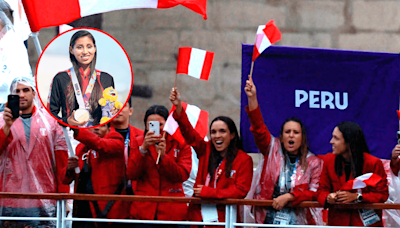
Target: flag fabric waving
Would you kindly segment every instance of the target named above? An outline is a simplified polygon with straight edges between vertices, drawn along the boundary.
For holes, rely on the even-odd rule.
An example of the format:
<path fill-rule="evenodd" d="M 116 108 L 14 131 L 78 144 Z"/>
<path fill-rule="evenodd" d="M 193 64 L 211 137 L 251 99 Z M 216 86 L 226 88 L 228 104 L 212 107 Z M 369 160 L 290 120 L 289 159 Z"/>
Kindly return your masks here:
<path fill-rule="evenodd" d="M 202 110 L 196 106 L 188 104 L 184 102 L 182 102 L 182 106 L 188 117 L 189 121 L 193 127 L 199 134 L 202 138 L 205 138 L 208 132 L 208 117 L 209 115 L 207 111 Z M 173 105 L 171 109 L 170 115 L 168 117 L 164 127 L 164 131 L 173 136 L 177 141 L 181 143 L 185 143 L 185 140 L 182 135 L 178 124 L 175 120 L 172 115 L 174 110 L 175 110 L 175 106 Z"/>
<path fill-rule="evenodd" d="M 352 190 L 355 189 L 361 189 L 367 187 L 365 186 L 374 187 L 382 180 L 381 176 L 378 175 L 374 173 L 366 173 L 368 174 L 364 174 L 352 180 L 347 181 L 342 187 L 341 190 L 346 191 Z"/>
<path fill-rule="evenodd" d="M 266 25 L 260 25 L 258 28 L 256 35 L 256 41 L 254 47 L 253 53 L 253 57 L 252 61 L 254 62 L 257 57 L 267 48 L 272 44 L 273 44 L 281 39 L 281 34 L 278 28 L 274 25 L 274 20 L 270 20 Z"/>
<path fill-rule="evenodd" d="M 208 51 L 195 48 L 187 47 L 180 47 L 179 50 L 177 69 L 176 74 L 186 74 L 195 78 L 204 80 L 208 80 L 210 74 L 214 56 L 214 53 Z"/>
<path fill-rule="evenodd" d="M 161 9 L 170 8 L 181 5 L 190 9 L 202 15 L 205 20 L 207 18 L 206 7 L 207 0 L 120 0 L 116 1 L 102 0 L 52 0 L 54 1 L 46 0 L 22 0 L 25 10 L 32 32 L 37 32 L 42 28 L 61 25 L 62 24 L 67 24 L 82 17 L 83 17 L 95 14 L 107 12 L 124 9 L 143 8 L 148 8 Z"/>

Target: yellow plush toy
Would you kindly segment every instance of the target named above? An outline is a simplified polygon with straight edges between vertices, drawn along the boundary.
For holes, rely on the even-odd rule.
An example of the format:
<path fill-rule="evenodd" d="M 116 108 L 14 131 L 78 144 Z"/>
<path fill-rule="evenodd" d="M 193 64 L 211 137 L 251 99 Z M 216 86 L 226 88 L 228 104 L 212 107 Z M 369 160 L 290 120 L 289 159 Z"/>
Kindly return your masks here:
<path fill-rule="evenodd" d="M 115 91 L 113 87 L 107 87 L 103 92 L 103 99 L 102 97 L 99 101 L 99 103 L 102 107 L 102 117 L 100 121 L 100 124 L 102 124 L 108 121 L 109 120 L 114 116 L 111 111 L 113 108 L 120 109 L 121 109 L 123 105 L 122 104 L 121 102 L 117 101 L 118 95 L 117 97 L 117 92 Z"/>

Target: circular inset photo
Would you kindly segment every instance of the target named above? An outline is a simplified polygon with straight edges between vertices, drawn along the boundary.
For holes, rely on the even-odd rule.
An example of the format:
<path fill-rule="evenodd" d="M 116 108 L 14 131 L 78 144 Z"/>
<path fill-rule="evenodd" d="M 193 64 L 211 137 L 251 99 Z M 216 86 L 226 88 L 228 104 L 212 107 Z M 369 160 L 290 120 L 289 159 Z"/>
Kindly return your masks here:
<path fill-rule="evenodd" d="M 133 84 L 133 72 L 129 58 L 125 51 L 118 41 L 108 34 L 102 31 L 91 28 L 75 28 L 59 35 L 52 40 L 45 48 L 39 59 L 36 71 L 36 82 L 38 94 L 43 105 L 53 117 L 57 119 L 63 125 L 75 128 L 90 128 L 105 124 L 112 120 L 120 111 L 129 99 Z"/>

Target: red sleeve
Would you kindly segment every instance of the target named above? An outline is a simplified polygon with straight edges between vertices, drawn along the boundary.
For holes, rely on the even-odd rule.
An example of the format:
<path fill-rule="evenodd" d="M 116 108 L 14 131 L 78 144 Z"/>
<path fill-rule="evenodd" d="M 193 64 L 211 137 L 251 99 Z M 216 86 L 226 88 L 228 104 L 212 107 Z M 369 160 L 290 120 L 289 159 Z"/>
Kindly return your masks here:
<path fill-rule="evenodd" d="M 374 165 L 374 173 L 377 174 L 382 177 L 382 180 L 378 183 L 376 187 L 372 189 L 368 189 L 370 190 L 370 192 L 364 193 L 365 192 L 362 193 L 363 197 L 363 202 L 370 203 L 382 203 L 386 201 L 389 195 L 388 191 L 387 180 L 387 176 L 384 169 L 382 162 L 379 160 L 376 161 Z"/>
<path fill-rule="evenodd" d="M 103 153 L 108 154 L 118 153 L 119 155 L 124 149 L 124 139 L 119 133 L 112 130 L 103 138 L 100 137 L 94 133 L 86 129 L 80 129 L 77 136 L 75 137 L 74 138 L 84 144 L 87 148 L 92 149 L 99 153 L 99 154 Z"/>
<path fill-rule="evenodd" d="M 193 147 L 197 154 L 197 157 L 200 157 L 206 154 L 207 146 L 208 145 L 200 135 L 195 130 L 190 123 L 187 116 L 185 111 L 182 111 L 180 115 L 178 116 L 176 112 L 174 110 L 173 117 L 178 123 L 183 137 L 184 137 L 187 144 Z"/>
<path fill-rule="evenodd" d="M 58 186 L 57 191 L 59 193 L 69 193 L 69 185 L 67 184 L 63 184 L 65 183 L 64 180 L 66 169 L 68 161 L 68 151 L 64 150 L 57 150 L 53 153 L 55 153 L 56 169 L 57 185 Z"/>
<path fill-rule="evenodd" d="M 323 161 L 316 157 L 311 160 L 310 158 L 307 169 L 310 169 L 310 176 L 309 183 L 307 184 L 300 185 L 296 186 L 292 194 L 295 198 L 295 200 L 291 202 L 293 203 L 291 204 L 296 205 L 304 201 L 311 201 L 316 200 L 317 190 L 319 185 L 320 177 L 322 171 L 323 165 Z"/>
<path fill-rule="evenodd" d="M 139 178 L 143 173 L 145 165 L 146 156 L 151 156 L 149 151 L 148 150 L 144 157 L 140 151 L 135 138 L 135 137 L 130 136 L 131 140 L 129 157 L 126 171 L 127 179 L 130 180 L 134 180 Z"/>
<path fill-rule="evenodd" d="M 390 166 L 390 167 L 392 171 L 395 176 L 398 176 L 398 174 L 400 170 L 400 162 L 398 158 L 397 157 L 398 163 L 397 161 L 397 165 L 394 165 L 391 159 Z"/>
<path fill-rule="evenodd" d="M 63 171 L 64 176 L 62 182 L 67 185 L 71 184 L 79 175 L 80 174 L 75 173 L 75 169 L 70 171 L 67 170 L 67 166 L 66 166 Z M 79 161 L 78 163 L 80 163 L 83 153 L 87 153 L 87 149 L 84 144 L 80 143 L 79 143 L 76 148 L 75 150 L 76 152 L 76 157 L 78 157 Z M 81 166 L 80 168 L 82 168 Z"/>
<path fill-rule="evenodd" d="M 245 197 L 250 189 L 252 180 L 253 172 L 253 163 L 251 157 L 245 156 L 248 158 L 241 162 L 238 170 L 237 170 L 235 179 L 234 184 L 224 189 L 207 187 L 208 186 L 203 186 L 199 197 L 208 198 L 215 198 L 219 199 L 232 198 L 240 199 Z"/>
<path fill-rule="evenodd" d="M 330 162 L 326 160 L 324 162 L 322 171 L 319 182 L 319 187 L 317 193 L 317 200 L 321 205 L 325 207 L 325 204 L 327 197 L 331 192 L 332 191 L 331 186 L 331 182 L 328 171 L 327 162 Z"/>
<path fill-rule="evenodd" d="M 257 146 L 261 153 L 265 156 L 268 154 L 270 142 L 271 142 L 271 135 L 267 127 L 264 122 L 261 111 L 259 107 L 259 106 L 255 109 L 251 111 L 250 112 L 248 106 L 246 106 L 245 109 L 249 118 L 251 126 L 250 129 L 255 139 L 255 142 Z"/>
<path fill-rule="evenodd" d="M 177 155 L 178 157 L 176 161 L 174 157 L 176 152 L 172 151 L 166 154 L 160 162 L 158 166 L 160 171 L 160 174 L 165 177 L 174 182 L 182 182 L 186 181 L 189 177 L 191 169 L 192 164 L 191 153 L 191 148 L 186 144 L 178 147 L 180 151 Z"/>
<path fill-rule="evenodd" d="M 9 135 L 6 137 L 4 133 L 3 128 L 1 128 L 0 131 L 0 154 L 1 154 L 5 151 L 6 147 L 10 144 L 13 139 L 12 133 L 10 129 L 10 131 Z"/>

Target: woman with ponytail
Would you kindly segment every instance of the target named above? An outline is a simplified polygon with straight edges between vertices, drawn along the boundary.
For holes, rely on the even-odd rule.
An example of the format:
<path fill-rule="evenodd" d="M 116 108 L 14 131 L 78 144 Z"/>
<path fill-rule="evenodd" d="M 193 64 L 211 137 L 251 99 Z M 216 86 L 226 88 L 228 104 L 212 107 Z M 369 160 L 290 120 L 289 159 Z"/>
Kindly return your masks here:
<path fill-rule="evenodd" d="M 332 134 L 332 138 L 330 142 L 332 145 L 332 153 L 328 153 L 324 159 L 324 165 L 320 180 L 320 184 L 317 195 L 318 201 L 326 208 L 334 204 L 363 203 L 382 203 L 386 201 L 389 195 L 388 190 L 386 175 L 382 162 L 377 158 L 371 155 L 369 150 L 362 130 L 360 126 L 353 122 L 342 122 L 335 127 Z M 382 210 L 364 209 L 338 209 L 330 208 L 328 214 L 328 220 L 326 224 L 336 226 L 383 226 L 382 221 Z M 363 188 L 354 189 L 353 185 L 349 183 L 356 178 L 370 176 L 376 180 L 374 185 L 368 185 Z"/>

